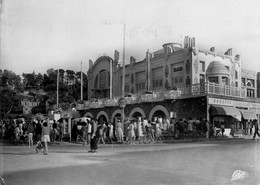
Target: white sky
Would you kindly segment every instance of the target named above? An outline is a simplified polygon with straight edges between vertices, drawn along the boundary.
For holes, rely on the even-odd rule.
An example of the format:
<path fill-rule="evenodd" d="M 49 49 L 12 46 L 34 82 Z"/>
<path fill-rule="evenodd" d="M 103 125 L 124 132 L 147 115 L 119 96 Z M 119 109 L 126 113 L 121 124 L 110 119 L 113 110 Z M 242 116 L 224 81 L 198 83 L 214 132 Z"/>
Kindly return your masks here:
<path fill-rule="evenodd" d="M 214 45 L 218 53 L 223 53 L 229 48 L 233 48 L 233 55 L 240 54 L 244 68 L 260 72 L 260 0 L 92 0 L 2 0 L 1 25 L 1 69 L 11 70 L 18 74 L 35 72 L 45 73 L 50 68 L 59 68 L 80 71 L 80 62 L 83 62 L 84 72 L 88 69 L 89 58 L 94 61 L 101 55 L 105 53 L 113 58 L 114 50 L 118 50 L 122 61 L 123 37 L 123 24 L 126 24 L 126 58 L 128 62 L 130 56 L 134 56 L 138 61 L 144 59 L 145 53 L 148 49 L 153 52 L 161 48 L 163 43 L 172 42 L 181 42 L 186 35 L 196 38 L 196 45 L 201 49 L 209 50 Z"/>

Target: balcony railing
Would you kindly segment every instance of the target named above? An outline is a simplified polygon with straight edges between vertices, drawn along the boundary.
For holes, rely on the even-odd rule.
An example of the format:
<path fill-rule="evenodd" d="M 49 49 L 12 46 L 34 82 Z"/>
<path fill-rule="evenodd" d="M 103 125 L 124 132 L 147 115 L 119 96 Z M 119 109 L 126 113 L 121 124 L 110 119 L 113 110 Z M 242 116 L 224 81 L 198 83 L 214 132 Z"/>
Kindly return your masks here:
<path fill-rule="evenodd" d="M 166 100 L 180 99 L 188 97 L 201 96 L 203 96 L 207 94 L 212 94 L 228 96 L 246 98 L 246 90 L 243 88 L 239 88 L 218 84 L 212 83 L 206 82 L 208 83 L 200 84 L 194 84 L 189 86 L 181 87 L 177 88 L 177 90 L 168 90 L 156 91 L 152 91 L 146 94 L 133 94 L 128 96 L 124 98 L 127 105 L 128 104 L 133 104 L 147 102 L 156 102 Z M 116 97 L 112 99 L 96 99 L 89 101 L 84 101 L 84 103 L 76 105 L 78 110 L 82 110 L 94 108 L 113 107 L 119 106 L 118 102 L 120 98 L 121 97 Z"/>

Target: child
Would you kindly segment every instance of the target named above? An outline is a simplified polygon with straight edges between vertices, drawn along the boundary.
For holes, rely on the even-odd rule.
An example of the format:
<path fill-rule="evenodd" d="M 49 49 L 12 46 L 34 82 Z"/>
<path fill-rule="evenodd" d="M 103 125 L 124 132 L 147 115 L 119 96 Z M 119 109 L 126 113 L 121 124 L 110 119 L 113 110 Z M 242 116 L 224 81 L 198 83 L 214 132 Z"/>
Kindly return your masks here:
<path fill-rule="evenodd" d="M 41 142 L 42 141 L 38 141 L 36 144 L 36 152 L 37 154 L 39 150 L 43 149 L 43 146 Z"/>

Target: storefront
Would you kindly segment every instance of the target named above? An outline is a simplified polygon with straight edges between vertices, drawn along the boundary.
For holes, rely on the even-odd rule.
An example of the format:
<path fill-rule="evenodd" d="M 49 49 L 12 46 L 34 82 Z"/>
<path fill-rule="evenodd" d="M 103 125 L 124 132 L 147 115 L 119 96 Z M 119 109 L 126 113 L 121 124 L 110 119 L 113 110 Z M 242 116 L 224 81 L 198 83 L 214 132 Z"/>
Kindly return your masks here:
<path fill-rule="evenodd" d="M 257 119 L 259 123 L 260 108 L 260 104 L 259 103 L 247 102 L 231 100 L 216 98 L 209 98 L 208 101 L 210 108 L 209 110 L 210 120 L 214 127 L 220 128 L 219 127 L 220 123 L 223 122 L 225 123 L 225 135 L 229 135 L 230 131 L 231 124 L 233 123 L 234 125 L 235 132 L 239 134 L 244 134 L 246 129 L 245 123 L 248 121 L 256 119 Z"/>

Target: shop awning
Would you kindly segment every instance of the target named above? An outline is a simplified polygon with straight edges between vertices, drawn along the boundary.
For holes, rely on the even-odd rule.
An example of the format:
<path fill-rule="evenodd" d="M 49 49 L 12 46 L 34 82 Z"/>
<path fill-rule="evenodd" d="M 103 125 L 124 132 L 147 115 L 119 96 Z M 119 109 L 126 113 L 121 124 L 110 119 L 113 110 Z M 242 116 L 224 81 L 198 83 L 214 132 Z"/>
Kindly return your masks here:
<path fill-rule="evenodd" d="M 242 109 L 238 111 L 242 112 L 241 113 L 243 118 L 248 120 L 252 119 L 250 120 L 257 119 L 256 114 L 257 113 L 251 110 L 244 110 Z"/>
<path fill-rule="evenodd" d="M 210 112 L 211 116 L 218 116 L 216 115 L 222 116 L 220 115 L 225 116 L 231 116 L 237 119 L 237 120 L 241 121 L 241 114 L 239 110 L 233 107 L 225 106 L 215 106 L 211 105 Z"/>

